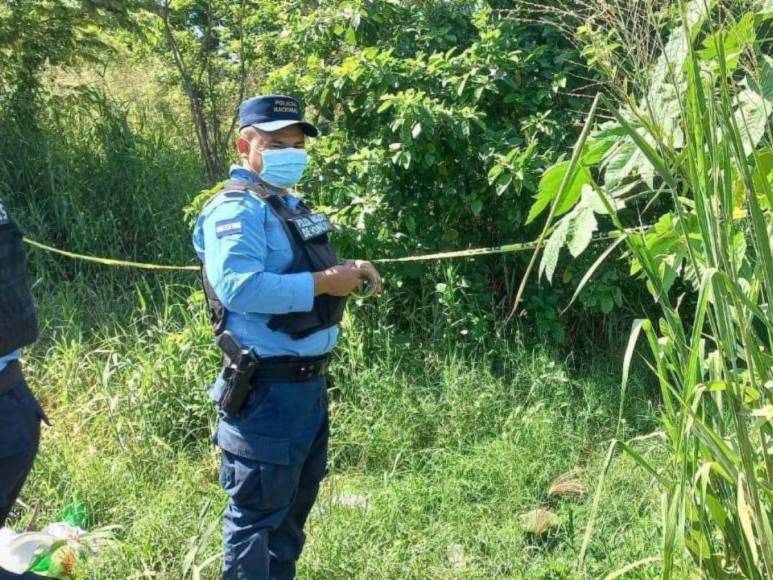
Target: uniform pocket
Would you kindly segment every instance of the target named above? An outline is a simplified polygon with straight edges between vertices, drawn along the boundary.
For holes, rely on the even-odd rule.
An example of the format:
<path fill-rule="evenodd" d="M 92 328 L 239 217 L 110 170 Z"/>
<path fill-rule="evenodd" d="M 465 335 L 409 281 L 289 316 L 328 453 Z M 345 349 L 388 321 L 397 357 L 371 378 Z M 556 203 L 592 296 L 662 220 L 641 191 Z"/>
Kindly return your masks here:
<path fill-rule="evenodd" d="M 227 422 L 221 421 L 218 427 L 216 438 L 217 445 L 222 449 L 230 453 L 247 459 L 287 466 L 290 462 L 290 440 L 285 438 L 264 437 L 241 432 Z"/>
<path fill-rule="evenodd" d="M 280 464 L 269 461 L 252 459 L 224 449 L 221 466 L 220 481 L 223 488 L 236 506 L 264 511 L 276 511 L 285 508 L 291 504 L 296 496 L 301 469 L 301 465 Z"/>
<path fill-rule="evenodd" d="M 247 398 L 245 405 L 242 411 L 242 416 L 247 416 L 255 413 L 263 405 L 270 394 L 274 383 L 262 382 L 258 382 L 253 387 Z"/>
<path fill-rule="evenodd" d="M 270 511 L 280 510 L 286 508 L 292 504 L 297 494 L 302 465 L 279 465 L 268 463 L 262 463 L 258 466 L 261 489 L 260 498 L 257 503 L 259 509 Z"/>

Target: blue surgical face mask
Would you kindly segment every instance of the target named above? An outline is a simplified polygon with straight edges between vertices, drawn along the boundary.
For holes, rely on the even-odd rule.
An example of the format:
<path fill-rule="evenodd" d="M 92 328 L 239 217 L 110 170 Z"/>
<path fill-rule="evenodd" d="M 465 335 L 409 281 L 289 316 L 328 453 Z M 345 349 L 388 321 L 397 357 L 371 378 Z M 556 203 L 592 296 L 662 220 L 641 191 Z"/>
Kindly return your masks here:
<path fill-rule="evenodd" d="M 307 153 L 304 149 L 296 148 L 283 148 L 281 149 L 269 149 L 261 151 L 262 161 L 262 168 L 259 177 L 271 185 L 281 188 L 288 188 L 293 186 L 301 179 L 307 163 Z"/>

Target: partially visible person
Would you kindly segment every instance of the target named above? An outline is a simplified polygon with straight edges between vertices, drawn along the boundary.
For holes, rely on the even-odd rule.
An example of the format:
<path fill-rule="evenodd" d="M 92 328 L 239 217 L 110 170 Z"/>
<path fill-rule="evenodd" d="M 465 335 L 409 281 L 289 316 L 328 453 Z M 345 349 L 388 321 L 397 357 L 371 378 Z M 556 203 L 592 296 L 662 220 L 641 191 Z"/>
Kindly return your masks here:
<path fill-rule="evenodd" d="M 25 382 L 20 361 L 21 349 L 37 340 L 38 330 L 36 313 L 30 290 L 21 232 L 0 199 L 0 527 L 3 527 L 32 467 L 39 446 L 41 421 L 46 420 L 43 410 Z M 29 573 L 20 575 L 11 573 L 0 568 L 0 580 L 36 579 L 44 577 Z"/>

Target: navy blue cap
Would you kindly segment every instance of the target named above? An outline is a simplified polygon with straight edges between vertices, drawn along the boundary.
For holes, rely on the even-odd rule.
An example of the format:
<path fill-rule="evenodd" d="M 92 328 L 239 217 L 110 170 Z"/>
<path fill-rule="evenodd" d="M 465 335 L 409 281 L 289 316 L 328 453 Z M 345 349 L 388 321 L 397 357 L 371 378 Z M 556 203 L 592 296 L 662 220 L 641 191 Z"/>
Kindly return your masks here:
<path fill-rule="evenodd" d="M 292 97 L 280 95 L 269 95 L 267 96 L 257 96 L 244 101 L 239 107 L 240 123 L 240 130 L 248 126 L 252 126 L 260 130 L 268 132 L 276 131 L 294 124 L 300 125 L 305 134 L 315 138 L 319 132 L 313 125 L 303 120 L 300 101 Z"/>

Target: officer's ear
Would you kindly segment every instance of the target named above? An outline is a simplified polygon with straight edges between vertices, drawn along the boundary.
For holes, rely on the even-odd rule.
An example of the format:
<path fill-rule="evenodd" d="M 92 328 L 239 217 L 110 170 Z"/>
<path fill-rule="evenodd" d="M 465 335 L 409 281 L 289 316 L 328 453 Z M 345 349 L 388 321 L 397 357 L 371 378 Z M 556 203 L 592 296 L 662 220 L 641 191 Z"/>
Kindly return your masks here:
<path fill-rule="evenodd" d="M 235 143 L 237 150 L 239 154 L 243 159 L 248 159 L 250 152 L 250 141 L 241 134 L 236 137 Z"/>

